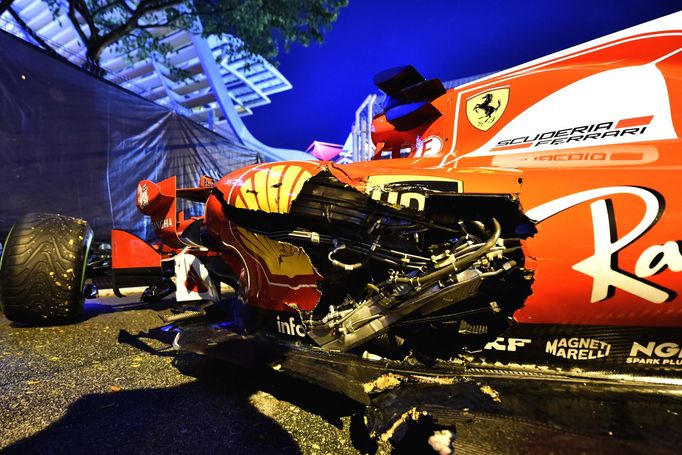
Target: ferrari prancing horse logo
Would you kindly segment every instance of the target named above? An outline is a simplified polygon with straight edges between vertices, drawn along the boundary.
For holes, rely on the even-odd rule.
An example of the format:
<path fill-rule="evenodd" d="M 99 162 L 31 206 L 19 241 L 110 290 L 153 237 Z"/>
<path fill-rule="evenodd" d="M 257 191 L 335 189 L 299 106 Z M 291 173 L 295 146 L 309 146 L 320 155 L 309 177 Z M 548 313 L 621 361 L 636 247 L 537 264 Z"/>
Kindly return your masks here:
<path fill-rule="evenodd" d="M 470 123 L 476 128 L 483 131 L 490 129 L 499 119 L 503 114 L 507 106 L 509 98 L 509 87 L 504 87 L 480 93 L 467 99 L 466 106 L 467 117 Z"/>

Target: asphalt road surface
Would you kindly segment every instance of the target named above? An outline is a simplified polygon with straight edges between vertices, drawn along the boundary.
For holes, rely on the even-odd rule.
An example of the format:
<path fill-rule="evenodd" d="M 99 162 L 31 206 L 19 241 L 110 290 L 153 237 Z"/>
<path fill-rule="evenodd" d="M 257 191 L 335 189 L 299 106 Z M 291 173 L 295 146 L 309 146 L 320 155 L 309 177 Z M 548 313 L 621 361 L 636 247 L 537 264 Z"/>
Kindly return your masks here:
<path fill-rule="evenodd" d="M 227 454 L 256 453 L 358 454 L 350 439 L 351 415 L 362 410 L 351 401 L 339 395 L 272 373 L 242 371 L 216 360 L 169 350 L 156 354 L 125 343 L 127 333 L 137 334 L 162 325 L 156 311 L 132 298 L 125 299 L 105 298 L 87 303 L 85 319 L 78 324 L 52 327 L 22 327 L 0 318 L 0 448 L 3 453 L 166 453 L 223 453 Z M 153 347 L 162 349 L 163 343 L 151 341 Z"/>
<path fill-rule="evenodd" d="M 166 304 L 162 303 L 151 307 L 132 297 L 127 299 L 105 298 L 89 301 L 82 321 L 77 324 L 51 327 L 26 327 L 13 324 L 0 316 L 0 452 L 10 454 L 146 453 L 185 454 L 223 453 L 228 454 L 322 454 L 391 453 L 389 445 L 372 446 L 359 419 L 365 409 L 349 399 L 275 372 L 249 372 L 231 366 L 220 361 L 166 349 L 160 341 L 146 340 L 152 349 L 133 343 L 134 337 L 162 324 L 157 314 Z M 578 435 L 518 420 L 480 420 L 458 427 L 455 453 L 550 453 L 554 454 L 593 453 L 676 453 L 674 448 L 659 447 L 652 450 L 643 445 Z M 677 427 L 660 430 L 680 432 Z"/>

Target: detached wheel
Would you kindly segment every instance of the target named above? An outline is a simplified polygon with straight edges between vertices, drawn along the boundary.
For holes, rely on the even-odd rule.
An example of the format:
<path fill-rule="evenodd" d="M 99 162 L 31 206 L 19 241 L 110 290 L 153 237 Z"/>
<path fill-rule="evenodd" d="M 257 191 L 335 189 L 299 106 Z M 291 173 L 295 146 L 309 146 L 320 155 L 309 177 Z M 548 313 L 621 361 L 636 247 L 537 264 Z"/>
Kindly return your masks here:
<path fill-rule="evenodd" d="M 82 312 L 84 299 L 82 294 L 88 254 L 93 235 L 92 229 L 84 220 L 56 214 L 30 213 L 19 219 L 12 228 L 6 240 L 0 264 L 0 306 L 9 320 L 22 323 L 37 324 L 61 323 L 72 321 Z"/>

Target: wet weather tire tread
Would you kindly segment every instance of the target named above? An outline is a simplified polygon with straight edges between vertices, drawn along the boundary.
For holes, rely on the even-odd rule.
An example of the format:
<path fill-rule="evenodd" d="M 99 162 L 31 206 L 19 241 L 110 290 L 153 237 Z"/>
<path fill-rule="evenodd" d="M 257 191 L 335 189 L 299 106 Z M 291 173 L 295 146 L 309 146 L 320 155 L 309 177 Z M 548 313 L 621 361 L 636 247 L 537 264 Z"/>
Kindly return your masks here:
<path fill-rule="evenodd" d="M 15 322 L 35 324 L 56 323 L 71 321 L 81 313 L 83 306 L 81 283 L 86 256 L 93 234 L 91 229 L 85 221 L 63 215 L 31 213 L 18 220 L 7 239 L 0 269 L 0 305 L 7 318 Z"/>

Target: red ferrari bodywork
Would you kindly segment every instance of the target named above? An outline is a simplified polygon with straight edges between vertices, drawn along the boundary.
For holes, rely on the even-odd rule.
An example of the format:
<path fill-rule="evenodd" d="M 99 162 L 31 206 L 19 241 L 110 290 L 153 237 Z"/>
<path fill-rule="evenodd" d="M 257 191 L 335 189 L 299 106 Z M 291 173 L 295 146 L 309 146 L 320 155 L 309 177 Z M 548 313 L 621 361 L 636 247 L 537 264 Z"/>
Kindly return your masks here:
<path fill-rule="evenodd" d="M 390 106 L 373 120 L 372 131 L 377 150 L 375 160 L 345 165 L 316 161 L 259 164 L 233 172 L 203 188 L 179 190 L 178 196 L 206 202 L 203 223 L 219 247 L 208 248 L 235 272 L 245 302 L 256 308 L 298 314 L 315 310 L 323 292 L 319 284 L 325 277 L 302 247 L 264 233 L 276 231 L 277 225 L 253 229 L 229 216 L 234 212 L 244 219 L 268 215 L 262 223 L 286 219 L 299 195 L 320 175 L 399 212 L 406 209 L 425 211 L 428 196 L 418 189 L 423 182 L 438 183 L 441 191 L 454 196 L 504 195 L 514 202 L 533 227 L 520 234 L 531 293 L 513 316 L 519 327 L 542 326 L 595 328 L 590 332 L 578 332 L 574 343 L 563 333 L 539 341 L 539 349 L 562 358 L 556 347 L 576 345 L 573 360 L 581 360 L 577 345 L 585 348 L 588 356 L 608 357 L 610 348 L 600 351 L 607 328 L 682 328 L 680 227 L 682 222 L 682 200 L 677 184 L 681 175 L 682 87 L 682 12 L 538 60 L 431 96 L 416 95 L 414 86 L 402 90 L 402 107 Z M 138 190 L 138 208 L 151 217 L 168 257 L 186 247 L 205 257 L 207 247 L 182 237 L 187 223 L 175 219 L 175 182 L 170 179 L 158 184 L 142 181 Z M 674 330 L 658 331 L 637 332 L 620 346 L 622 363 L 646 355 L 649 360 L 668 360 L 667 365 L 678 365 L 681 340 Z M 115 255 L 130 256 L 134 245 L 114 236 L 114 268 L 118 263 Z M 514 351 L 505 336 L 490 341 L 485 349 Z M 316 244 L 315 232 L 308 232 L 308 242 Z M 413 110 L 403 107 L 413 102 Z"/>

